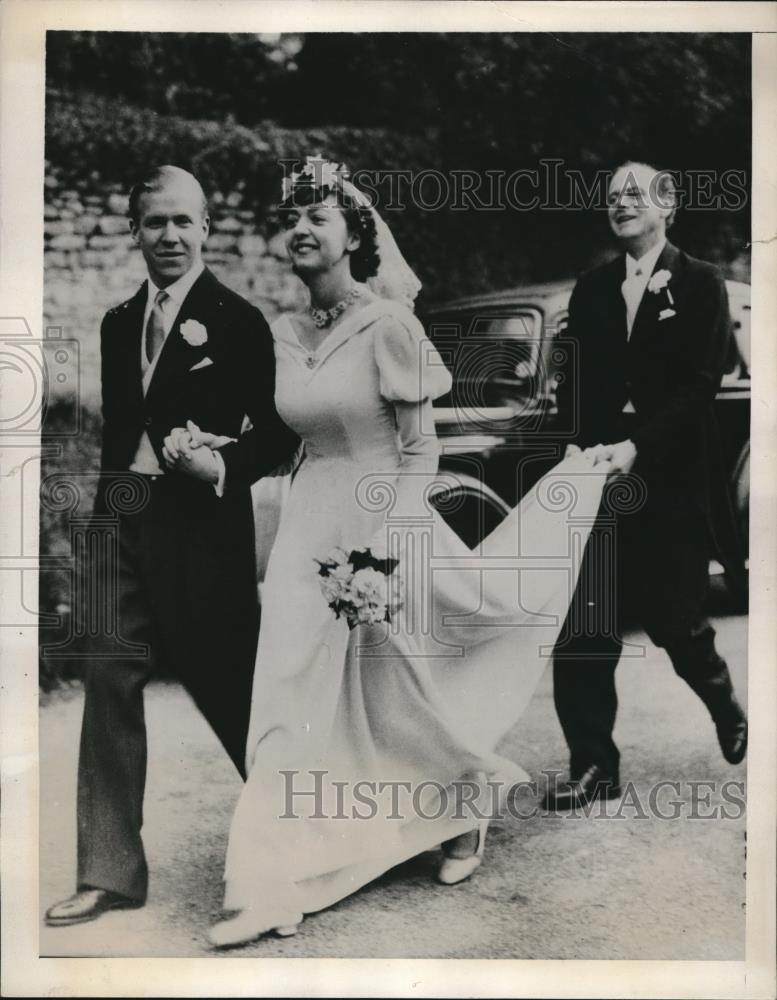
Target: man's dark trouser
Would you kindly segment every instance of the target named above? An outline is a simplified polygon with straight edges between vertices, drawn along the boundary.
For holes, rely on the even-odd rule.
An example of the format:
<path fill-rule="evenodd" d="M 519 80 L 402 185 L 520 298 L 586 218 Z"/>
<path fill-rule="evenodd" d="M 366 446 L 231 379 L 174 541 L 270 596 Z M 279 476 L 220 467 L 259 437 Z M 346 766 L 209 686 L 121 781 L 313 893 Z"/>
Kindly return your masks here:
<path fill-rule="evenodd" d="M 649 498 L 644 509 L 617 517 L 615 523 L 603 504 L 583 558 L 578 585 L 554 653 L 554 699 L 557 712 L 570 752 L 570 774 L 573 780 L 594 763 L 611 776 L 618 776 L 620 755 L 612 737 L 617 707 L 614 673 L 623 647 L 621 629 L 625 611 L 633 622 L 643 627 L 653 644 L 666 649 L 675 670 L 701 698 L 712 714 L 725 711 L 730 702 L 731 684 L 726 665 L 714 648 L 714 629 L 702 614 L 708 586 L 708 536 L 703 516 L 676 496 Z M 615 538 L 614 554 L 606 539 Z"/>
<path fill-rule="evenodd" d="M 258 613 L 250 496 L 219 499 L 209 485 L 165 475 L 152 481 L 149 502 L 136 513 L 119 515 L 118 559 L 106 558 L 89 570 L 114 577 L 103 593 L 112 603 L 122 640 L 147 647 L 146 655 L 107 659 L 85 655 L 85 700 L 78 773 L 78 887 L 105 888 L 142 902 L 147 894 L 148 874 L 141 836 L 147 753 L 143 689 L 162 664 L 184 684 L 242 775 L 258 626 Z"/>

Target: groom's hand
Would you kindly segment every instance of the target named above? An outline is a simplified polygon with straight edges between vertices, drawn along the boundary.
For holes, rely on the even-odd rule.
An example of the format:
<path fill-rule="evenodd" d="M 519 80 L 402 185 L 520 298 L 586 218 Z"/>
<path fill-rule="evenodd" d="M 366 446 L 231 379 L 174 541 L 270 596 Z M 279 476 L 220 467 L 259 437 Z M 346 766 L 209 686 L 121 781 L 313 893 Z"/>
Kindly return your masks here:
<path fill-rule="evenodd" d="M 223 435 L 218 435 L 203 431 L 192 421 L 187 421 L 187 428 L 176 427 L 163 440 L 163 455 L 168 466 L 172 468 L 178 466 L 182 459 L 192 459 L 194 450 L 204 446 L 210 449 L 217 449 L 228 443 L 232 442 L 236 439 Z"/>
<path fill-rule="evenodd" d="M 184 457 L 191 454 L 192 446 L 192 439 L 190 431 L 186 428 L 176 427 L 164 439 L 162 453 L 168 467 L 172 469 L 178 468 Z"/>
<path fill-rule="evenodd" d="M 219 483 L 221 467 L 212 450 L 232 440 L 231 438 L 201 431 L 192 421 L 188 421 L 186 428 L 174 428 L 164 440 L 163 447 L 163 456 L 169 468 L 213 484 Z"/>
<path fill-rule="evenodd" d="M 194 440 L 194 436 L 188 428 L 174 428 L 164 440 L 162 452 L 168 468 L 207 482 L 215 484 L 219 478 L 219 466 L 211 448 Z"/>
<path fill-rule="evenodd" d="M 181 464 L 177 466 L 179 470 L 191 476 L 213 484 L 217 483 L 219 479 L 219 467 L 213 451 L 208 446 L 199 446 L 192 449 L 184 456 Z"/>

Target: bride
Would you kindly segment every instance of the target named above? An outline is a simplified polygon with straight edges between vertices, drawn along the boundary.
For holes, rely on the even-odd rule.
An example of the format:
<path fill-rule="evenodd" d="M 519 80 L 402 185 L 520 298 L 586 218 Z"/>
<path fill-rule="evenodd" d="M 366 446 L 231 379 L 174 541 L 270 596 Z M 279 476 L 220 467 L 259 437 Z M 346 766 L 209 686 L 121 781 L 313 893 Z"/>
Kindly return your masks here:
<path fill-rule="evenodd" d="M 420 285 L 377 211 L 337 165 L 309 158 L 305 168 L 286 182 L 281 210 L 292 267 L 310 291 L 310 309 L 274 323 L 277 410 L 303 441 L 304 452 L 286 501 L 262 590 L 263 605 L 246 752 L 248 776 L 231 825 L 225 870 L 225 911 L 237 911 L 211 928 L 210 941 L 219 947 L 239 945 L 268 932 L 292 934 L 305 915 L 333 904 L 404 860 L 442 844 L 441 882 L 452 885 L 471 875 L 482 861 L 488 817 L 496 807 L 494 792 L 526 776 L 519 766 L 495 753 L 496 744 L 524 712 L 565 617 L 585 540 L 595 518 L 608 466 L 580 453 L 556 466 L 476 550 L 469 550 L 426 501 L 437 473 L 439 451 L 431 401 L 450 390 L 451 376 L 411 310 Z M 335 547 L 389 549 L 398 557 L 405 604 L 393 621 L 350 628 L 328 608 L 316 567 Z M 194 427 L 194 446 L 224 443 Z M 172 459 L 176 456 L 176 430 L 166 442 Z"/>

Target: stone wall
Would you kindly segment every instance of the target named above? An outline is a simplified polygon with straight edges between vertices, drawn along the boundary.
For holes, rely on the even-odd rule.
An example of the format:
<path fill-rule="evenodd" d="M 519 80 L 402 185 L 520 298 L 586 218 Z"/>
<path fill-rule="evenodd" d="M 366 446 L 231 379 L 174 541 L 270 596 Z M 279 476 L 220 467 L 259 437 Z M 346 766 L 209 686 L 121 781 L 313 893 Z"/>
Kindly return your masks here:
<path fill-rule="evenodd" d="M 62 338 L 74 338 L 79 344 L 80 402 L 93 409 L 99 402 L 99 327 L 104 312 L 131 296 L 146 276 L 143 258 L 128 233 L 127 195 L 115 185 L 94 183 L 89 190 L 63 189 L 51 173 L 46 181 L 44 276 L 44 327 L 62 328 Z M 305 301 L 305 292 L 289 266 L 282 233 L 266 238 L 261 235 L 253 211 L 243 208 L 239 191 L 225 195 L 217 192 L 211 199 L 211 232 L 205 247 L 204 261 L 222 281 L 261 309 L 270 322 L 281 312 L 297 308 Z M 55 400 L 73 389 L 60 390 L 54 380 L 50 387 Z"/>

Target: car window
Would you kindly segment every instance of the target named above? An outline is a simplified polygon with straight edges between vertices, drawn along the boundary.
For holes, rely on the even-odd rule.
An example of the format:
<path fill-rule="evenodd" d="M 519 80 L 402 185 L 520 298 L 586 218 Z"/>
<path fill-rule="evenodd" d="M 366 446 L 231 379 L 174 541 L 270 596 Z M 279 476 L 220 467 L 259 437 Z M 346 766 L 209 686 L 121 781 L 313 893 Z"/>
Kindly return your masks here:
<path fill-rule="evenodd" d="M 538 314 L 529 312 L 511 315 L 476 316 L 472 318 L 470 332 L 470 336 L 486 336 L 492 338 L 505 338 L 525 340 L 534 339 L 538 333 Z"/>
<path fill-rule="evenodd" d="M 427 332 L 440 351 L 455 380 L 451 396 L 439 401 L 437 405 L 455 405 L 472 407 L 509 406 L 517 416 L 522 413 L 540 397 L 543 387 L 539 383 L 542 334 L 542 315 L 537 309 L 509 307 L 499 311 L 440 316 L 427 323 Z"/>

